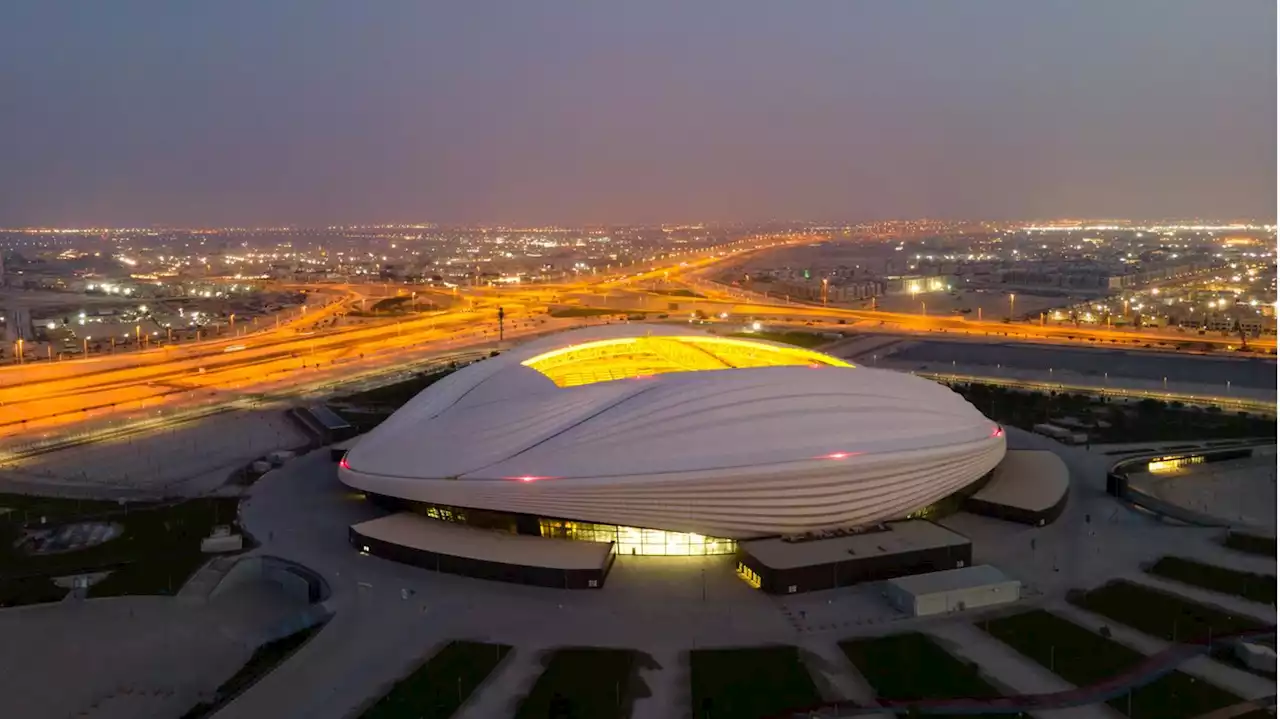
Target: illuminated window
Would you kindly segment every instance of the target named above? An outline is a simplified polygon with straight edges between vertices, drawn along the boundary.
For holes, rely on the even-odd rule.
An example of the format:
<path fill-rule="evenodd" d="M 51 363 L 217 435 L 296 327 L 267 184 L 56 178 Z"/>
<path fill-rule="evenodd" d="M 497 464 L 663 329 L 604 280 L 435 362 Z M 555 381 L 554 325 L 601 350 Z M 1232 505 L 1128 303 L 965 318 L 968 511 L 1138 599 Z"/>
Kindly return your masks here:
<path fill-rule="evenodd" d="M 1203 463 L 1205 459 L 1204 456 L 1189 456 L 1183 457 L 1162 458 L 1149 462 L 1147 466 L 1147 471 L 1153 473 L 1165 472 L 1175 470 L 1184 466 Z"/>
<path fill-rule="evenodd" d="M 651 556 L 698 556 L 731 554 L 737 549 L 734 540 L 708 537 L 698 534 L 569 521 L 541 519 L 540 524 L 541 536 L 582 541 L 615 542 L 615 553 L 622 555 Z"/>

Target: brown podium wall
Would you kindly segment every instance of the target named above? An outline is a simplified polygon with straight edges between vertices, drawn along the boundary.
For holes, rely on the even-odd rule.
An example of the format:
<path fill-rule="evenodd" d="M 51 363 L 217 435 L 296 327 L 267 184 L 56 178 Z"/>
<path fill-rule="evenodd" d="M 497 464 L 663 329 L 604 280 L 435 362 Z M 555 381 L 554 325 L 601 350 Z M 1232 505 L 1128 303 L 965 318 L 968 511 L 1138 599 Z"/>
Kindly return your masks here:
<path fill-rule="evenodd" d="M 928 548 L 868 557 L 855 557 L 837 562 L 776 569 L 766 566 L 739 544 L 737 560 L 759 575 L 762 590 L 770 594 L 788 594 L 824 590 L 915 574 L 953 569 L 970 566 L 972 559 L 972 547 L 970 543 Z"/>

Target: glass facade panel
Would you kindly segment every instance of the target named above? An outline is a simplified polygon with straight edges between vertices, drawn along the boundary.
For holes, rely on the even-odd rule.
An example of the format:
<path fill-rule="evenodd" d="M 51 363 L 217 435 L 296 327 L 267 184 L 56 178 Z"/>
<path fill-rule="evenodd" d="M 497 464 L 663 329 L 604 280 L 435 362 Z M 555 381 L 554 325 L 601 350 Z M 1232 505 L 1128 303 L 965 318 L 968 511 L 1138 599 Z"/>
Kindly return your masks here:
<path fill-rule="evenodd" d="M 709 537 L 697 534 L 556 519 L 536 518 L 540 536 L 581 541 L 614 542 L 615 553 L 623 555 L 672 556 L 698 556 L 731 554 L 736 551 L 736 544 L 733 540 Z M 522 516 L 531 522 L 535 518 L 493 511 L 469 509 L 415 502 L 409 504 L 409 508 L 416 513 L 435 520 L 465 524 L 480 528 L 516 533 Z"/>
<path fill-rule="evenodd" d="M 707 537 L 697 534 L 569 521 L 540 519 L 541 536 L 582 541 L 615 542 L 615 553 L 623 555 L 670 556 L 694 556 L 732 554 L 736 549 L 736 543 L 732 540 Z"/>

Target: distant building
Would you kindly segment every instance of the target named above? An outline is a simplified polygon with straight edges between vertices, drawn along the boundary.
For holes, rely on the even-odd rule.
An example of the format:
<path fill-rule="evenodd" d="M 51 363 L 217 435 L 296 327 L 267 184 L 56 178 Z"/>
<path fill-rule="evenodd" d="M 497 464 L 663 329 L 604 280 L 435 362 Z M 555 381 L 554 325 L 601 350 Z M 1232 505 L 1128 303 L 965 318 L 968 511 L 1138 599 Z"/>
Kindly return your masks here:
<path fill-rule="evenodd" d="M 912 294 L 934 292 L 947 292 L 954 283 L 954 278 L 944 275 L 931 276 L 909 275 L 893 276 L 885 278 L 885 294 Z"/>

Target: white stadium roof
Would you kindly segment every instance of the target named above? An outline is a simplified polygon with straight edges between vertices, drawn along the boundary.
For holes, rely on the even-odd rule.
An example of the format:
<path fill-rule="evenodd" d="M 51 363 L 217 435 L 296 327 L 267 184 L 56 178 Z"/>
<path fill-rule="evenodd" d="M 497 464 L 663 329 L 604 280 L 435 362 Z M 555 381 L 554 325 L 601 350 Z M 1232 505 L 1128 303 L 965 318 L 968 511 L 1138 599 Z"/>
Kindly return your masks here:
<path fill-rule="evenodd" d="M 342 472 L 344 482 L 367 491 L 433 503 L 538 514 L 543 516 L 699 532 L 713 536 L 752 536 L 892 518 L 944 496 L 991 470 L 1004 454 L 1004 434 L 964 399 L 944 386 L 907 374 L 857 367 L 815 352 L 758 340 L 722 338 L 679 326 L 628 324 L 577 330 L 544 338 L 462 369 L 431 386 L 365 437 L 348 453 Z M 743 514 L 760 515 L 757 520 L 738 522 Z M 768 512 L 784 519 L 766 523 Z"/>

